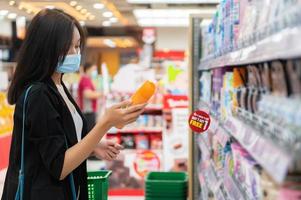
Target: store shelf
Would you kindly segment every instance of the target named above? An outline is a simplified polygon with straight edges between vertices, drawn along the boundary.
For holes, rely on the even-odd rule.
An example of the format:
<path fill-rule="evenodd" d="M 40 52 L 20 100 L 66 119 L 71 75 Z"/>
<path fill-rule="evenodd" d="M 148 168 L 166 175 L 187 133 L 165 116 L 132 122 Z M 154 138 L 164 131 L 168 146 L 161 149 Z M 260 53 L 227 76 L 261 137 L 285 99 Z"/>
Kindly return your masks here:
<path fill-rule="evenodd" d="M 162 128 L 154 129 L 155 128 L 152 128 L 148 129 L 128 129 L 120 130 L 112 131 L 108 132 L 108 134 L 127 133 L 137 134 L 142 133 L 148 134 L 157 133 L 157 134 L 162 133 Z"/>
<path fill-rule="evenodd" d="M 251 64 L 262 62 L 274 60 L 279 59 L 284 59 L 295 58 L 301 55 L 301 46 L 299 45 L 301 32 L 301 26 L 297 27 L 289 28 L 283 30 L 249 46 L 229 53 L 215 58 L 209 59 L 203 59 L 200 63 L 199 70 L 207 70 L 227 66 L 234 66 L 248 64 L 253 63 Z"/>
<path fill-rule="evenodd" d="M 229 199 L 238 200 L 248 200 L 248 199 L 245 195 L 240 189 L 238 185 L 234 182 L 233 178 L 227 174 L 225 174 L 224 177 L 224 186 L 227 193 L 227 195 Z"/>
<path fill-rule="evenodd" d="M 220 188 L 214 195 L 216 200 L 227 200 L 227 199 L 223 193 L 223 192 Z"/>
<path fill-rule="evenodd" d="M 238 119 L 233 117 L 228 117 L 224 124 L 224 129 L 235 138 L 249 153 L 269 174 L 276 182 L 281 183 L 285 180 L 288 170 L 291 165 L 293 161 L 293 155 L 286 150 L 288 149 L 283 148 L 278 144 L 274 143 L 271 138 L 268 138 L 261 135 L 260 132 Z"/>
<path fill-rule="evenodd" d="M 142 114 L 157 115 L 162 115 L 163 111 L 163 108 L 162 107 L 158 108 L 160 107 L 147 107 Z"/>
<path fill-rule="evenodd" d="M 261 122 L 262 126 L 266 126 L 266 129 L 270 128 L 269 132 L 252 122 L 252 118 L 256 118 L 259 122 L 260 116 L 255 116 L 251 113 L 243 114 L 248 117 L 244 120 L 248 120 L 249 124 L 238 118 L 229 116 L 226 120 L 222 121 L 214 117 L 211 117 L 212 123 L 213 128 L 209 127 L 215 130 L 216 135 L 220 143 L 223 145 L 229 140 L 229 137 L 234 137 L 249 153 L 270 175 L 277 183 L 282 183 L 285 179 L 286 176 L 289 169 L 293 163 L 297 158 L 294 158 L 293 155 L 300 155 L 300 154 L 298 149 L 294 149 L 293 145 L 282 144 L 280 140 L 277 141 L 277 136 L 275 136 L 271 133 L 274 129 L 271 124 L 268 126 L 266 122 Z M 203 102 L 200 102 L 200 107 L 207 104 Z M 286 130 L 282 130 L 283 134 Z M 279 138 L 282 136 L 278 136 Z M 295 153 L 288 153 L 293 152 Z"/>
<path fill-rule="evenodd" d="M 203 156 L 207 158 L 210 158 L 211 156 L 211 150 L 207 144 L 204 140 L 200 134 L 198 144 L 199 148 L 202 153 L 202 157 Z"/>

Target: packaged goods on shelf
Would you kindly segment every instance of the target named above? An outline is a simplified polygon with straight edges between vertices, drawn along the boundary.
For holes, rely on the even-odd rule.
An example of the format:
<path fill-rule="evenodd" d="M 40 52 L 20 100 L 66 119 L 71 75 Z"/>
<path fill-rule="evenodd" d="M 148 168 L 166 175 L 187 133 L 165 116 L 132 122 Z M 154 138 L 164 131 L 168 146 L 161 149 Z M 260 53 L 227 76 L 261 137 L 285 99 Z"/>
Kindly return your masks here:
<path fill-rule="evenodd" d="M 140 135 L 136 135 L 135 138 L 136 149 L 149 149 L 150 145 L 149 144 L 149 139 L 147 135 L 143 134 L 138 134 Z"/>
<path fill-rule="evenodd" d="M 199 82 L 200 80 L 200 97 L 204 102 L 209 103 L 211 98 L 211 72 L 206 72 L 208 71 L 204 72 L 203 72 L 201 76 Z"/>
<path fill-rule="evenodd" d="M 299 23 L 296 19 L 296 14 L 298 11 L 298 6 L 300 9 L 300 2 L 296 1 L 276 0 L 271 4 L 269 0 L 250 0 L 252 1 L 244 0 L 221 0 L 217 8 L 217 11 L 213 18 L 212 22 L 204 32 L 203 30 L 203 58 L 215 57 L 253 43 L 283 29 Z"/>
<path fill-rule="evenodd" d="M 153 149 L 162 149 L 162 133 L 160 132 L 155 132 L 149 131 L 151 132 L 139 131 L 133 133 L 130 131 L 126 132 L 112 133 L 107 134 L 107 139 L 112 140 L 124 146 L 125 149 L 148 150 L 147 149 L 155 150 Z"/>
<path fill-rule="evenodd" d="M 148 115 L 145 114 L 138 117 L 137 121 L 131 124 L 126 126 L 123 130 L 160 130 L 160 127 L 162 131 L 163 123 L 163 116 L 159 115 L 152 115 L 148 114 Z"/>
<path fill-rule="evenodd" d="M 297 181 L 288 182 L 286 178 L 291 173 L 295 174 L 301 171 L 300 160 L 298 157 L 300 149 L 298 143 L 301 139 L 300 131 L 301 126 L 300 121 L 301 99 L 299 86 L 301 85 L 301 74 L 298 68 L 300 62 L 299 58 L 290 60 L 267 62 L 263 63 L 251 64 L 246 66 L 217 68 L 210 71 L 202 71 L 200 81 L 200 99 L 204 104 L 208 106 L 213 118 L 213 125 L 216 118 L 218 128 L 212 126 L 207 133 L 201 136 L 204 141 L 200 146 L 206 145 L 209 149 L 207 152 L 201 147 L 202 156 L 213 161 L 209 161 L 218 177 L 224 180 L 223 184 L 225 188 L 227 196 L 231 199 L 240 199 L 244 196 L 249 199 L 268 199 L 275 196 L 279 199 L 284 199 L 284 195 L 292 195 L 292 199 L 296 199 L 296 195 L 300 193 L 299 182 Z M 282 159 L 282 163 L 278 165 L 274 161 L 277 156 L 281 156 L 277 160 Z M 222 134 L 229 134 L 227 141 L 223 142 Z M 213 83 L 210 92 L 203 86 Z M 268 173 L 273 179 L 266 179 L 263 174 Z M 212 150 L 212 156 L 207 155 L 211 148 Z M 234 143 L 229 138 L 239 141 Z M 274 182 L 281 183 L 283 185 L 278 185 Z M 206 173 L 203 168 L 202 173 Z"/>
<path fill-rule="evenodd" d="M 121 137 L 121 145 L 126 149 L 135 149 L 135 142 L 134 138 L 135 136 L 131 134 L 123 134 Z"/>
<path fill-rule="evenodd" d="M 198 161 L 198 169 L 193 171 L 199 173 L 200 188 L 194 187 L 198 192 L 201 187 L 201 194 L 193 198 L 223 198 L 218 195 L 220 190 L 225 199 L 253 199 L 261 200 L 284 199 L 298 200 L 301 190 L 300 183 L 301 161 L 300 156 L 301 148 L 300 144 L 301 138 L 301 48 L 298 42 L 301 34 L 300 11 L 301 5 L 299 1 L 274 0 L 221 0 L 219 5 L 210 25 L 206 28 L 202 27 L 198 29 L 199 17 L 192 17 L 192 38 L 193 46 L 201 45 L 199 52 L 193 51 L 192 59 L 200 59 L 199 63 L 192 63 L 192 83 L 199 83 L 198 87 L 199 97 L 195 98 L 195 90 L 192 90 L 192 110 L 200 109 L 210 112 L 212 121 L 211 126 L 206 133 L 200 135 L 195 145 L 199 146 L 199 151 L 195 152 L 193 163 Z M 201 42 L 195 38 L 201 34 Z"/>

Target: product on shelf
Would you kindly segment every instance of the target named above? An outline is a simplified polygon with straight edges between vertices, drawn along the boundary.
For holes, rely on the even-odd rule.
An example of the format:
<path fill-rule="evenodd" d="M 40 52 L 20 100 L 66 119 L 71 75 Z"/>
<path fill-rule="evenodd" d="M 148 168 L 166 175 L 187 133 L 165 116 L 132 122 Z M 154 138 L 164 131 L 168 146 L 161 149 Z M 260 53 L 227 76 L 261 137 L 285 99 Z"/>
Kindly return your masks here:
<path fill-rule="evenodd" d="M 290 93 L 292 96 L 296 96 L 301 95 L 301 64 L 300 60 L 288 60 L 286 64 L 286 71 L 289 81 L 290 79 L 289 85 L 289 89 Z"/>
<path fill-rule="evenodd" d="M 273 182 L 269 176 L 263 171 L 262 170 L 260 177 L 260 186 L 262 190 L 262 200 L 268 200 L 277 199 L 279 195 L 279 186 Z"/>
<path fill-rule="evenodd" d="M 231 115 L 232 111 L 233 93 L 233 72 L 226 72 L 223 78 L 223 86 L 221 90 L 221 116 L 223 119 L 227 118 L 227 116 Z"/>
<path fill-rule="evenodd" d="M 128 134 L 123 134 L 121 137 L 121 144 L 124 148 L 129 149 L 135 149 L 135 144 L 134 135 Z"/>
<path fill-rule="evenodd" d="M 140 115 L 137 120 L 137 121 L 133 123 L 126 126 L 123 130 L 123 131 L 130 130 L 143 130 L 147 131 L 158 130 L 156 131 L 162 130 L 163 123 L 163 119 L 162 115 L 153 115 L 147 114 L 149 115 Z"/>
<path fill-rule="evenodd" d="M 223 76 L 225 72 L 225 69 L 215 69 L 213 70 L 212 83 L 212 110 L 215 115 L 220 115 L 220 107 L 221 101 L 220 103 L 221 96 L 220 92 L 223 84 Z"/>
<path fill-rule="evenodd" d="M 162 135 L 160 134 L 151 134 L 150 137 L 150 145 L 151 149 L 162 149 Z"/>
<path fill-rule="evenodd" d="M 119 138 L 118 134 L 108 134 L 110 135 L 106 135 L 106 137 L 107 139 L 119 144 L 121 143 L 120 136 Z"/>
<path fill-rule="evenodd" d="M 246 85 L 246 71 L 244 68 L 240 67 L 241 68 L 234 68 L 233 71 L 233 92 L 234 90 L 233 97 L 233 110 L 236 111 L 234 110 L 238 107 L 242 107 L 242 104 L 245 105 L 245 90 L 244 92 L 242 88 L 244 88 Z"/>
<path fill-rule="evenodd" d="M 119 132 L 115 133 L 111 133 L 107 134 L 106 138 L 113 141 L 118 143 L 124 146 L 125 149 L 148 150 L 148 149 L 155 150 L 161 150 L 162 148 L 162 133 L 160 132 L 145 132 L 141 131 L 141 132 L 130 133 L 130 130 L 129 132 L 123 133 Z"/>
<path fill-rule="evenodd" d="M 210 72 L 204 71 L 206 72 L 203 72 L 199 81 L 200 81 L 200 96 L 203 101 L 207 103 L 209 103 L 211 98 L 211 78 L 212 80 L 211 75 L 212 77 L 211 72 Z"/>
<path fill-rule="evenodd" d="M 149 140 L 147 135 L 143 134 L 138 134 L 140 135 L 136 135 L 135 138 L 136 149 L 140 149 L 144 150 L 149 149 Z"/>
<path fill-rule="evenodd" d="M 238 181 L 239 182 L 243 183 L 244 188 L 249 198 L 254 199 L 261 199 L 260 177 L 260 172 L 256 165 L 258 165 L 256 161 L 250 156 L 248 152 L 243 149 L 238 143 L 232 143 L 231 146 L 233 154 L 234 168 L 234 177 L 236 177 Z"/>

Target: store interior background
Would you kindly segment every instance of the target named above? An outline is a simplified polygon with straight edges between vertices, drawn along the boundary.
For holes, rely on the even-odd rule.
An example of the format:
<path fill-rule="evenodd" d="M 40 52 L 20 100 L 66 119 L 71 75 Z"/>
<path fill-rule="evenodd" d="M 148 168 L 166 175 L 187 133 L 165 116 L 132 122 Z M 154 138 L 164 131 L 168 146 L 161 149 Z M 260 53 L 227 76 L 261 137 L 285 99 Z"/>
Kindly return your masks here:
<path fill-rule="evenodd" d="M 138 86 L 146 80 L 151 80 L 157 83 L 157 91 L 142 116 L 134 123 L 120 130 L 113 127 L 105 137 L 125 146 L 125 149 L 115 161 L 109 162 L 90 157 L 88 161 L 88 170 L 108 169 L 113 171 L 110 179 L 109 199 L 144 199 L 145 177 L 149 171 L 183 171 L 188 173 L 189 187 L 184 186 L 183 195 L 186 200 L 186 192 L 191 200 L 208 199 L 231 200 L 299 200 L 301 195 L 301 164 L 300 159 L 301 145 L 301 62 L 300 58 L 301 52 L 300 40 L 301 32 L 301 3 L 297 0 L 110 0 L 0 0 L 0 197 L 7 166 L 12 127 L 13 106 L 9 106 L 6 101 L 6 91 L 15 66 L 15 58 L 29 23 L 34 14 L 43 9 L 59 8 L 75 16 L 87 30 L 88 36 L 86 49 L 83 54 L 83 63 L 90 62 L 97 64 L 99 75 L 93 79 L 96 88 L 104 94 L 98 101 L 100 117 L 105 107 L 129 98 Z M 196 134 L 188 129 L 188 115 L 198 109 L 208 112 L 212 118 L 209 130 L 202 134 Z M 81 73 L 65 75 L 64 80 L 73 96 L 77 99 L 77 87 Z"/>
<path fill-rule="evenodd" d="M 188 155 L 188 127 L 187 123 L 188 113 L 188 59 L 189 37 L 189 14 L 199 14 L 207 18 L 211 17 L 215 10 L 217 1 L 161 1 L 111 0 L 53 0 L 49 1 L 37 0 L 0 0 L 0 85 L 1 117 L 0 150 L 0 197 L 2 190 L 7 164 L 11 136 L 13 107 L 6 105 L 6 92 L 15 64 L 15 57 L 24 37 L 28 23 L 39 10 L 46 8 L 50 9 L 55 8 L 61 9 L 76 17 L 87 30 L 87 45 L 82 60 L 83 64 L 87 62 L 94 63 L 98 66 L 99 76 L 93 80 L 97 89 L 105 94 L 98 100 L 100 116 L 105 107 L 129 97 L 144 80 L 151 80 L 157 82 L 158 90 L 143 116 L 139 118 L 138 122 L 121 130 L 111 129 L 106 138 L 114 140 L 124 145 L 125 149 L 115 162 L 106 162 L 92 157 L 88 162 L 88 170 L 111 169 L 113 173 L 110 179 L 110 199 L 120 199 L 120 196 L 129 196 L 139 199 L 143 198 L 144 177 L 148 171 L 187 171 Z M 80 74 L 71 74 L 64 77 L 66 83 L 74 97 L 77 98 L 77 88 Z M 139 68 L 127 65 L 138 59 Z M 121 72 L 126 67 L 134 69 L 127 69 Z"/>

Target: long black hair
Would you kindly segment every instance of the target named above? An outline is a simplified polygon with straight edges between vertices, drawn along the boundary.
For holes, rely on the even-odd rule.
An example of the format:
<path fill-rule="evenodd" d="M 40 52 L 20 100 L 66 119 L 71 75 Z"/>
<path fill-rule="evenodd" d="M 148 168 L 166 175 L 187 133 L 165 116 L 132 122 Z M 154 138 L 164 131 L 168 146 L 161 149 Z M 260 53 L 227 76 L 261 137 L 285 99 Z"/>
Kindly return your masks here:
<path fill-rule="evenodd" d="M 80 47 L 83 51 L 85 40 L 85 32 L 76 19 L 60 10 L 56 9 L 46 9 L 39 12 L 32 20 L 29 26 L 18 56 L 16 69 L 8 91 L 8 102 L 11 104 L 15 104 L 17 100 L 25 88 L 32 83 L 45 81 L 53 75 L 59 62 L 62 62 L 67 54 L 72 43 L 73 38 L 74 28 L 77 28 L 80 34 Z"/>

